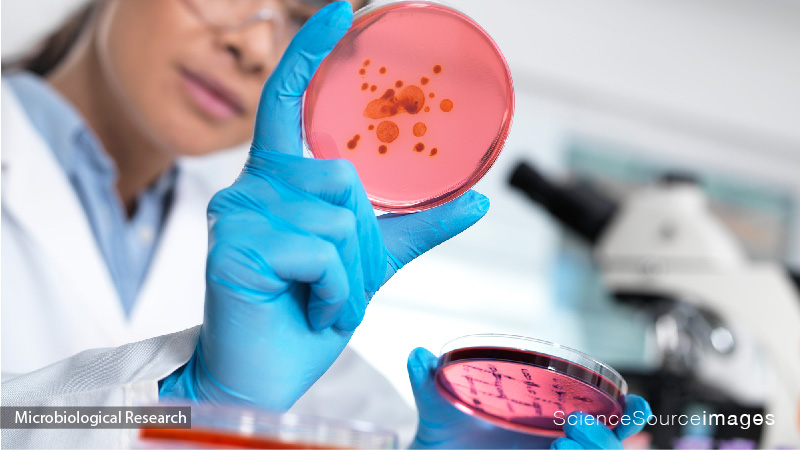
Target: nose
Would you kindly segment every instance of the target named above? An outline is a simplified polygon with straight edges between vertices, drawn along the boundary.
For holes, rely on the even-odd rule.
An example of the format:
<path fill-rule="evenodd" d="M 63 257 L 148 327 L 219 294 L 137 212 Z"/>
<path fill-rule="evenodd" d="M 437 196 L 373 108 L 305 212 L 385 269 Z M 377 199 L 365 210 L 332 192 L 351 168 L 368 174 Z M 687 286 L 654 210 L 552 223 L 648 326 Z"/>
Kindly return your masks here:
<path fill-rule="evenodd" d="M 240 70 L 249 74 L 261 75 L 266 73 L 268 69 L 279 56 L 278 52 L 275 25 L 269 21 L 251 24 L 234 30 L 222 30 L 217 33 L 217 45 L 230 56 Z"/>

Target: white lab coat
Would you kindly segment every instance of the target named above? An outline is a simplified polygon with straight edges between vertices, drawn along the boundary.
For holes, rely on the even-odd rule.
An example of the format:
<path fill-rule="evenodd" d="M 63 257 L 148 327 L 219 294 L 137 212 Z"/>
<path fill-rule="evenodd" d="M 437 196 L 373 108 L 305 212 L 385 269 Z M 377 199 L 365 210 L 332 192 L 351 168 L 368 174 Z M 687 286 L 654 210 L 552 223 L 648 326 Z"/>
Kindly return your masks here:
<path fill-rule="evenodd" d="M 197 326 L 202 320 L 205 260 L 207 244 L 205 213 L 209 199 L 218 188 L 189 167 L 182 167 L 177 182 L 173 204 L 150 269 L 130 318 L 126 318 L 104 261 L 81 206 L 66 177 L 43 138 L 36 131 L 10 88 L 3 84 L 2 100 L 2 326 L 3 405 L 123 405 L 150 404 L 157 401 L 157 381 L 187 362 L 197 337 Z M 314 387 L 293 407 L 294 412 L 364 420 L 399 431 L 405 441 L 413 428 L 416 416 L 384 378 L 353 351 L 348 349 Z M 26 446 L 52 447 L 71 444 L 85 448 L 91 439 L 94 447 L 127 447 L 129 435 L 120 431 L 30 432 L 3 430 L 3 447 Z M 108 347 L 112 349 L 90 351 L 74 357 L 77 352 Z M 15 378 L 10 374 L 27 374 Z"/>

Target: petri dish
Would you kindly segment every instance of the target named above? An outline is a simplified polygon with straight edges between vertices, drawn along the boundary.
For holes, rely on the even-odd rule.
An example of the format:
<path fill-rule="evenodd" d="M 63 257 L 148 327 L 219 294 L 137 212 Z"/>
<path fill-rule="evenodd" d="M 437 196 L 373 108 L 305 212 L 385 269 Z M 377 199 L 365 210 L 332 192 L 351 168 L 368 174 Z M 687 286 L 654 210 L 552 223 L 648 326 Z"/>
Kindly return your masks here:
<path fill-rule="evenodd" d="M 364 7 L 356 13 L 352 27 L 323 62 L 310 83 L 304 98 L 303 126 L 306 143 L 313 157 L 325 159 L 343 158 L 353 163 L 374 207 L 383 211 L 413 212 L 432 208 L 458 197 L 474 185 L 490 168 L 500 153 L 510 129 L 514 107 L 513 83 L 507 63 L 495 42 L 476 22 L 452 7 L 429 1 L 398 1 Z"/>
<path fill-rule="evenodd" d="M 443 347 L 435 377 L 437 388 L 448 401 L 462 411 L 507 429 L 536 435 L 557 437 L 563 435 L 562 426 L 568 414 L 578 411 L 587 413 L 613 428 L 617 425 L 624 408 L 627 383 L 614 369 L 584 353 L 547 341 L 511 335 L 484 334 L 466 336 L 449 342 Z"/>
<path fill-rule="evenodd" d="M 183 449 L 214 448 L 299 449 L 359 449 L 398 449 L 398 438 L 395 433 L 364 422 L 340 420 L 288 413 L 278 414 L 264 411 L 226 406 L 200 405 L 192 404 L 191 409 L 191 429 L 166 429 L 144 428 L 140 430 L 136 448 L 146 449 L 165 448 Z"/>

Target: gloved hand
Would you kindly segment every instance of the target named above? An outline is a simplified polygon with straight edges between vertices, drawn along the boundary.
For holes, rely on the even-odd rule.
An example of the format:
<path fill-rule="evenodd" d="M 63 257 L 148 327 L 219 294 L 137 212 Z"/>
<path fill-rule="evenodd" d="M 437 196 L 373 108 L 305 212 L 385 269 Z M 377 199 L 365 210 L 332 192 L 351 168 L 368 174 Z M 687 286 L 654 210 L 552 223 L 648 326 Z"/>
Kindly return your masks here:
<path fill-rule="evenodd" d="M 243 403 L 274 411 L 286 411 L 336 360 L 364 316 L 369 299 L 398 269 L 419 255 L 471 226 L 488 211 L 489 201 L 473 191 L 441 207 L 410 215 L 386 215 L 377 220 L 353 166 L 346 161 L 304 159 L 302 153 L 300 124 L 302 96 L 318 65 L 352 24 L 351 4 L 341 1 L 323 8 L 299 32 L 265 85 L 260 101 L 252 146 L 247 164 L 234 184 L 215 195 L 208 208 L 209 232 L 209 252 L 207 261 L 205 314 L 197 348 L 188 364 L 163 380 L 160 392 L 161 399 L 192 399 L 217 403 Z"/>
<path fill-rule="evenodd" d="M 410 353 L 407 365 L 411 384 L 419 414 L 418 431 L 410 448 L 542 448 L 565 449 L 622 449 L 622 440 L 642 430 L 646 419 L 651 415 L 649 404 L 637 395 L 627 395 L 625 413 L 632 418 L 642 417 L 638 424 L 620 425 L 612 431 L 605 426 L 596 424 L 586 425 L 584 421 L 571 421 L 579 425 L 570 425 L 569 419 L 564 427 L 565 437 L 556 440 L 503 429 L 459 411 L 442 397 L 435 385 L 434 376 L 438 359 L 425 348 L 418 348 Z M 637 416 L 633 413 L 637 411 L 641 411 Z M 573 413 L 580 416 L 584 413 Z"/>

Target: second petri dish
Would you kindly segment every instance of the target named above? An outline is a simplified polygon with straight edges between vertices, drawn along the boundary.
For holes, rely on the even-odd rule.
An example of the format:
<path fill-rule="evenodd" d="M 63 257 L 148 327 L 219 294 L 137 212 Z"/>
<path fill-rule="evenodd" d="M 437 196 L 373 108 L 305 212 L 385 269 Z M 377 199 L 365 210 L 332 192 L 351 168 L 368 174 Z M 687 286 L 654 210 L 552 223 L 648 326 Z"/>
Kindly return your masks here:
<path fill-rule="evenodd" d="M 324 159 L 345 158 L 353 163 L 374 207 L 385 211 L 414 212 L 438 206 L 463 194 L 487 172 L 500 153 L 510 128 L 514 106 L 513 84 L 506 61 L 491 37 L 473 20 L 453 8 L 429 1 L 400 1 L 366 8 L 357 13 L 352 27 L 321 65 L 307 89 L 304 105 L 304 132 L 309 149 L 315 157 Z"/>
<path fill-rule="evenodd" d="M 445 398 L 460 410 L 504 428 L 536 435 L 556 437 L 563 436 L 562 423 L 571 412 L 581 411 L 590 414 L 613 428 L 624 410 L 627 383 L 614 369 L 584 353 L 550 342 L 518 336 L 487 334 L 467 336 L 453 340 L 443 347 L 436 373 L 436 385 Z"/>
<path fill-rule="evenodd" d="M 249 448 L 254 449 L 393 449 L 398 447 L 398 439 L 395 433 L 366 423 L 292 414 L 278 414 L 257 410 L 229 406 L 191 405 L 191 429 L 160 428 L 141 428 L 136 448 L 149 449 Z"/>

